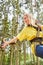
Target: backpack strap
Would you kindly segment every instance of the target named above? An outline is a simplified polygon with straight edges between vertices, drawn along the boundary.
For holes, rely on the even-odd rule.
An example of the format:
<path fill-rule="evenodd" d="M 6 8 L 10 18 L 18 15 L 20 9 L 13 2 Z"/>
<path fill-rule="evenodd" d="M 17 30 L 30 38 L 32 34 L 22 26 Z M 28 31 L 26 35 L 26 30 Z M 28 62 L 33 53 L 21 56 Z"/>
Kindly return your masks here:
<path fill-rule="evenodd" d="M 36 27 L 32 25 L 27 25 L 32 27 L 35 28 L 38 32 L 38 30 L 41 31 L 41 28 Z"/>

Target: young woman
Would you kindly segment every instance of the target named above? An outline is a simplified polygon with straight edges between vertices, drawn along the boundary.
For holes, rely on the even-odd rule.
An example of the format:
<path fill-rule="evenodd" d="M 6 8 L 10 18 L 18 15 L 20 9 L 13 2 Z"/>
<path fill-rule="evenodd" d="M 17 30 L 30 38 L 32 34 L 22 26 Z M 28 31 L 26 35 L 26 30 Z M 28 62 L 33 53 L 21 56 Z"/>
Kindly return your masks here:
<path fill-rule="evenodd" d="M 4 48 L 8 45 L 12 43 L 16 44 L 15 43 L 19 40 L 20 41 L 26 40 L 24 39 L 30 40 L 34 39 L 36 36 L 37 32 L 37 28 L 40 27 L 41 29 L 41 25 L 36 23 L 38 22 L 29 14 L 24 14 L 23 18 L 24 24 L 26 24 L 26 26 L 24 26 L 24 27 L 22 31 L 20 31 L 20 33 L 9 41 L 5 41 L 5 39 L 3 39 L 4 45 L 3 43 L 2 48 Z"/>

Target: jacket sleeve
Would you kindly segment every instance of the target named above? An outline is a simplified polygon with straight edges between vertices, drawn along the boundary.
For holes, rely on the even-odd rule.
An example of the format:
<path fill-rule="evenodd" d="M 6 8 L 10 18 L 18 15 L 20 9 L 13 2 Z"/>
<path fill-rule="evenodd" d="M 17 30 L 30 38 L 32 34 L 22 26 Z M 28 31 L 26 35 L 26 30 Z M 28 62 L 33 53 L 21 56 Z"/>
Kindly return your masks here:
<path fill-rule="evenodd" d="M 26 28 L 25 26 L 21 32 L 20 30 L 20 32 L 17 36 L 18 40 L 21 41 L 25 40 L 26 38 Z"/>

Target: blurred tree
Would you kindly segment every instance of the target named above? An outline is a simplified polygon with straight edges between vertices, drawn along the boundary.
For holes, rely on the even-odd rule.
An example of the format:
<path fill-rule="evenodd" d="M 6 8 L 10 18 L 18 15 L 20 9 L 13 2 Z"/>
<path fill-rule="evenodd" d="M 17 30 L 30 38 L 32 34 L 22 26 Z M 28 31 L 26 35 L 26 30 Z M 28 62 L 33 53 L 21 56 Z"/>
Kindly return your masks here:
<path fill-rule="evenodd" d="M 37 17 L 36 18 L 39 19 L 43 23 L 42 21 L 43 21 L 43 7 L 42 6 L 43 6 L 43 0 L 35 0 L 33 1 L 33 0 L 21 0 L 21 1 L 20 0 L 7 0 L 5 1 L 5 0 L 0 0 L 0 38 L 2 37 L 9 37 L 12 38 L 14 35 L 17 35 L 17 31 L 18 31 L 18 29 L 17 29 L 18 26 L 21 23 L 21 21 L 18 23 L 18 19 L 20 19 L 20 17 L 22 17 L 22 14 L 24 14 L 24 11 L 26 10 L 34 15 L 34 14 L 37 14 L 35 16 L 37 15 Z M 18 45 L 17 46 L 13 46 L 11 45 L 11 47 L 10 46 L 11 50 L 10 50 L 10 63 L 11 65 L 14 65 L 14 62 L 15 62 L 15 65 L 20 65 L 20 61 L 21 61 L 21 52 L 19 52 L 19 48 L 21 49 Z M 26 63 L 25 61 L 26 61 L 25 55 L 26 56 L 26 50 L 25 50 L 26 48 L 25 44 L 24 44 L 24 65 Z M 5 56 L 4 56 L 5 52 L 3 52 L 3 60 L 1 58 L 0 61 L 3 61 L 1 62 L 1 65 L 2 63 L 5 64 L 5 59 L 4 59 Z M 0 51 L 0 55 L 2 57 L 2 52 Z M 23 26 L 20 28 L 19 29 L 22 29 L 24 25 L 23 23 Z M 17 48 L 16 51 L 15 51 L 15 48 Z M 22 9 L 22 7 L 25 7 Z M 21 15 L 19 18 L 19 15 Z M 11 16 L 11 18 L 9 18 Z M 16 52 L 14 53 L 14 51 Z M 16 55 L 14 56 L 14 54 Z M 14 59 L 16 60 L 14 61 Z M 21 31 L 19 30 L 19 31 Z M 9 56 L 8 57 L 9 58 Z M 9 59 L 8 60 L 9 61 Z M 12 9 L 11 8 L 12 8 Z M 24 10 L 23 9 L 24 9 Z M 9 14 L 10 14 L 10 15 Z M 12 15 L 11 14 L 12 14 Z M 8 15 L 9 15 L 9 16 Z M 13 16 L 13 17 L 12 16 Z M 20 26 L 19 26 L 20 27 Z M 0 39 L 1 40 L 1 39 Z M 20 42 L 19 42 L 20 43 Z M 25 43 L 25 42 L 24 42 Z M 18 50 L 17 50 L 18 49 Z M 4 60 L 4 61 L 3 60 Z M 8 63 L 9 63 L 9 62 Z"/>

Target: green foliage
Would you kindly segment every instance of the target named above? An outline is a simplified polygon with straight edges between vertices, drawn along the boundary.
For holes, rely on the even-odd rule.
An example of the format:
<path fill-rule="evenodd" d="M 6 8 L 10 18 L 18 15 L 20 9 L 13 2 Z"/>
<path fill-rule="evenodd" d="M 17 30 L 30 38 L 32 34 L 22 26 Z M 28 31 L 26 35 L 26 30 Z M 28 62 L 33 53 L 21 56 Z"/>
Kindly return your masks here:
<path fill-rule="evenodd" d="M 9 21 L 8 23 L 7 19 L 3 19 L 2 22 L 3 28 L 2 26 L 3 35 L 6 36 L 8 34 L 9 30 Z"/>
<path fill-rule="evenodd" d="M 2 37 L 9 37 L 9 35 L 8 34 L 12 35 L 10 37 L 12 36 L 13 37 L 14 35 L 17 35 L 17 27 L 18 27 L 18 16 L 19 14 L 22 14 L 20 9 L 19 0 L 8 0 L 8 2 L 3 2 L 0 4 L 0 18 L 2 22 L 1 24 L 2 25 L 2 30 L 0 30 L 1 33 L 0 33 L 0 36 L 2 36 Z M 11 65 L 10 63 L 11 63 L 12 60 L 12 65 L 15 65 L 15 60 L 17 63 L 18 59 L 20 59 L 19 62 L 21 63 L 21 65 L 24 65 L 24 62 L 25 60 L 24 59 L 24 57 L 26 58 L 26 65 L 34 65 L 34 63 L 32 63 L 30 56 L 28 53 L 26 53 L 26 57 L 25 57 L 25 54 L 24 53 L 27 51 L 24 49 L 23 51 L 25 50 L 25 52 L 24 53 L 19 52 L 20 55 L 18 56 L 18 52 L 14 52 L 16 50 L 14 49 L 15 47 L 11 46 L 10 48 L 11 48 L 11 50 L 10 53 L 6 54 L 4 52 L 2 52 L 2 50 L 0 51 L 0 55 L 1 55 L 2 59 L 0 60 L 2 64 L 2 65 Z M 42 9 L 40 9 L 40 6 L 43 4 L 43 0 L 37 0 L 37 2 L 35 4 L 37 5 L 35 6 L 36 8 L 35 11 L 37 11 L 38 12 L 38 15 L 37 16 L 40 16 L 38 17 L 40 19 L 40 21 L 43 21 L 43 12 L 42 12 Z M 12 21 L 8 22 L 8 13 L 10 13 L 9 8 L 10 8 L 10 6 L 13 6 L 14 8 L 12 14 L 13 14 L 13 18 Z M 25 4 L 27 4 L 28 7 L 27 7 L 30 10 L 31 13 L 33 13 L 33 6 L 32 6 L 32 0 L 26 0 L 26 3 Z M 42 60 L 40 60 L 41 65 L 43 65 L 43 61 Z M 4 19 L 2 19 L 2 12 L 4 16 Z M 28 44 L 32 44 L 28 42 Z M 14 55 L 14 53 L 16 54 Z M 42 23 L 43 24 L 43 22 Z M 9 50 L 7 49 L 7 50 Z M 36 1 L 36 0 L 35 1 Z M 7 8 L 8 8 L 8 9 Z M 35 12 L 34 12 L 35 13 Z M 18 50 L 17 50 L 18 51 Z M 1 53 L 2 52 L 2 53 Z M 17 61 L 16 61 L 17 60 Z M 30 60 L 30 61 L 29 60 Z"/>

